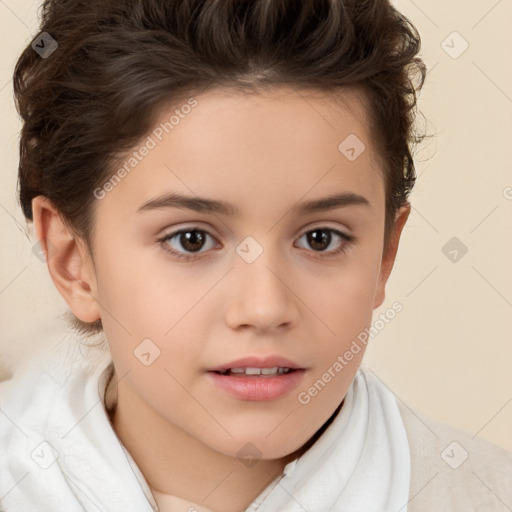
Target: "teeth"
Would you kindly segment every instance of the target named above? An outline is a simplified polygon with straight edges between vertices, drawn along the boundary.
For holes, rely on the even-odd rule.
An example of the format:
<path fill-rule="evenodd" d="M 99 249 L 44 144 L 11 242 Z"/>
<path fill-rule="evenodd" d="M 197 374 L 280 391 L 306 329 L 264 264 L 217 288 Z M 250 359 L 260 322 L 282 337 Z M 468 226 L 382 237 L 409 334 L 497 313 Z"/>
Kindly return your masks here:
<path fill-rule="evenodd" d="M 245 372 L 244 368 L 233 368 L 229 370 L 226 371 L 231 371 L 231 373 L 245 373 Z"/>
<path fill-rule="evenodd" d="M 262 369 L 258 368 L 253 368 L 249 367 L 245 369 L 245 373 L 248 375 L 261 375 L 262 371 Z M 277 369 L 276 370 L 277 372 Z"/>
<path fill-rule="evenodd" d="M 225 375 L 234 374 L 257 375 L 280 375 L 291 372 L 290 368 L 277 367 L 269 368 L 262 368 L 249 367 L 245 368 L 233 368 L 220 372 Z"/>

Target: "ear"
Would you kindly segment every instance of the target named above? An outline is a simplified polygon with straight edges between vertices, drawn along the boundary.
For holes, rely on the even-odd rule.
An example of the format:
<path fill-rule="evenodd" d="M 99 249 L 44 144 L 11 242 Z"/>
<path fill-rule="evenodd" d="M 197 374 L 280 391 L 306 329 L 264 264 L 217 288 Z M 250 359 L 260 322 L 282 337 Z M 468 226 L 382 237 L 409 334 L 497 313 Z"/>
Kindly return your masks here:
<path fill-rule="evenodd" d="M 32 199 L 32 205 L 34 229 L 40 248 L 44 252 L 49 272 L 56 287 L 76 317 L 85 322 L 94 322 L 100 318 L 100 311 L 97 303 L 94 298 L 97 294 L 96 277 L 93 262 L 83 240 L 71 233 L 58 211 L 45 196 L 40 195 Z"/>
<path fill-rule="evenodd" d="M 395 216 L 394 228 L 392 232 L 389 246 L 387 251 L 383 255 L 380 271 L 377 284 L 373 307 L 374 309 L 378 307 L 384 302 L 385 296 L 385 286 L 390 275 L 394 264 L 399 244 L 401 233 L 410 213 L 411 207 L 408 202 L 406 205 L 402 206 Z"/>

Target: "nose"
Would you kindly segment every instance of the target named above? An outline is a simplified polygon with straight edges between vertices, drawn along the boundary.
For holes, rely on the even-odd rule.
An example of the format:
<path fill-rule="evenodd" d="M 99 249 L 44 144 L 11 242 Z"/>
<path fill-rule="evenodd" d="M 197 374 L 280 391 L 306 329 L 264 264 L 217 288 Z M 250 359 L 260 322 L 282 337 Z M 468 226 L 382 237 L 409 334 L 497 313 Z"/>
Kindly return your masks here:
<path fill-rule="evenodd" d="M 237 330 L 245 328 L 263 332 L 293 327 L 297 324 L 300 317 L 298 305 L 299 300 L 293 291 L 293 278 L 288 265 L 288 271 L 283 272 L 284 262 L 279 260 L 279 255 L 272 256 L 269 250 L 265 250 L 254 262 L 248 263 L 239 258 L 229 276 L 227 307 L 225 314 L 226 323 L 233 329 Z"/>

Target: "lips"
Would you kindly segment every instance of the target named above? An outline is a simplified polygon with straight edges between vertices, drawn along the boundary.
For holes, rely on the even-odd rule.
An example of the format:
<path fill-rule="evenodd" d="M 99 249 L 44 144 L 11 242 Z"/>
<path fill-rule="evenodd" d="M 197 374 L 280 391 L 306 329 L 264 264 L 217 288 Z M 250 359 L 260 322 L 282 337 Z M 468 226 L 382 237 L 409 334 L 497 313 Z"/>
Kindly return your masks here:
<path fill-rule="evenodd" d="M 208 369 L 209 372 L 224 373 L 228 370 L 235 369 L 257 368 L 261 369 L 284 368 L 293 370 L 304 369 L 303 367 L 287 358 L 275 355 L 271 355 L 263 357 L 250 356 L 234 360 L 227 363 L 218 365 Z"/>
<path fill-rule="evenodd" d="M 275 376 L 267 375 L 256 376 L 254 375 L 225 375 L 216 371 L 210 371 L 206 373 L 206 377 L 216 390 L 220 390 L 231 397 L 240 400 L 266 402 L 290 396 L 291 392 L 300 385 L 307 370 L 297 368 L 284 374 Z"/>

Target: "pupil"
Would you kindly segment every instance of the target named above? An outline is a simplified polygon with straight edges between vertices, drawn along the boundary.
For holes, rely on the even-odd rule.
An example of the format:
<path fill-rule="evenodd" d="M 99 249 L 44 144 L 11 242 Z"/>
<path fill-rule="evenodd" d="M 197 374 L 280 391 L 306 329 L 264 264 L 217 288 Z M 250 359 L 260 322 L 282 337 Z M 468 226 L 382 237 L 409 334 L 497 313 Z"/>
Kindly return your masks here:
<path fill-rule="evenodd" d="M 187 250 L 193 252 L 199 250 L 204 242 L 204 237 L 201 232 L 196 230 L 185 232 L 181 234 L 180 241 L 183 247 Z"/>
<path fill-rule="evenodd" d="M 312 248 L 320 250 L 325 250 L 325 248 L 329 246 L 331 239 L 331 235 L 329 231 L 323 230 L 314 230 L 308 234 L 308 242 Z"/>

